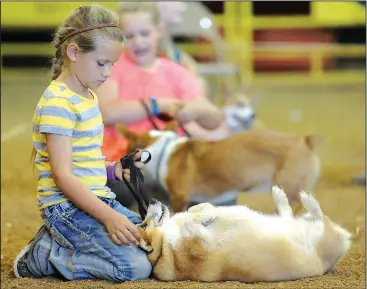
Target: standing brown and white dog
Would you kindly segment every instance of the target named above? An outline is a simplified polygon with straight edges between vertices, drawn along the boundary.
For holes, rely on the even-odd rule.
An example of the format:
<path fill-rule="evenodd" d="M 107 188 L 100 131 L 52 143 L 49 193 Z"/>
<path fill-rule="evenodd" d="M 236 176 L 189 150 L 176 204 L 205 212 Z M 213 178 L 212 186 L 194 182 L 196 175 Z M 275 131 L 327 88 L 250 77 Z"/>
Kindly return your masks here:
<path fill-rule="evenodd" d="M 152 131 L 145 133 L 135 133 L 119 125 L 120 132 L 128 139 L 130 152 L 138 148 L 149 150 L 153 159 L 143 168 L 143 173 L 158 182 L 168 191 L 173 212 L 183 212 L 192 198 L 200 199 L 198 203 L 220 197 L 223 192 L 235 191 L 239 192 L 249 190 L 260 185 L 267 184 L 270 189 L 273 184 L 283 187 L 287 193 L 291 203 L 295 210 L 301 207 L 298 191 L 303 190 L 313 189 L 319 174 L 319 160 L 313 149 L 318 143 L 318 136 L 311 136 L 299 137 L 295 135 L 263 130 L 238 133 L 218 141 L 209 141 L 190 139 L 180 136 L 169 130 L 175 130 L 176 122 L 172 122 L 167 125 L 167 131 Z"/>
<path fill-rule="evenodd" d="M 246 282 L 275 281 L 284 281 L 323 275 L 331 270 L 346 253 L 350 246 L 351 234 L 324 215 L 316 199 L 311 195 L 304 192 L 299 194 L 307 213 L 298 217 L 294 217 L 286 195 L 279 187 L 273 187 L 273 196 L 279 215 L 268 215 L 252 210 L 245 206 L 215 207 L 208 203 L 200 204 L 192 207 L 186 212 L 178 213 L 170 217 L 168 207 L 153 199 L 148 208 L 148 213 L 145 221 L 146 229 L 139 229 L 143 239 L 141 247 L 149 252 L 148 256 L 153 266 L 153 276 L 158 279 L 167 281 L 190 280 L 211 282 L 228 280 Z"/>

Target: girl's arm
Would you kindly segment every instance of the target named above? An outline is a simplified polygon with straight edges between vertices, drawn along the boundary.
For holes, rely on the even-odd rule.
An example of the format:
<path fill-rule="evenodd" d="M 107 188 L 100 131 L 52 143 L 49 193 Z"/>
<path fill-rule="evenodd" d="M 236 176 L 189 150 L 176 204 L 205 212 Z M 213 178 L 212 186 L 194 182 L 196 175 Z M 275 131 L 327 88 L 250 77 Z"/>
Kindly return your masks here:
<path fill-rule="evenodd" d="M 89 214 L 94 218 L 104 224 L 112 239 L 116 243 L 120 245 L 133 243 L 137 244 L 140 237 L 138 230 L 128 219 L 115 211 L 110 207 L 99 199 L 73 174 L 72 159 L 72 139 L 68 136 L 52 134 L 46 134 L 46 142 L 52 174 L 56 185 L 70 201 L 74 203 L 78 207 Z"/>
<path fill-rule="evenodd" d="M 223 123 L 224 119 L 224 115 L 222 111 L 216 106 L 211 103 L 204 95 L 197 97 L 193 103 L 192 103 L 198 110 L 198 117 L 196 118 L 196 122 L 201 126 L 206 129 L 212 130 L 217 128 Z"/>
<path fill-rule="evenodd" d="M 110 77 L 96 90 L 99 101 L 99 106 L 103 119 L 104 125 L 114 125 L 118 123 L 122 123 L 127 124 L 139 121 L 147 118 L 147 114 L 140 101 L 127 101 L 119 99 L 120 88 L 118 82 Z M 157 102 L 160 112 L 167 112 L 171 114 L 175 114 L 182 104 L 180 100 L 159 100 L 158 98 Z M 147 106 L 150 108 L 151 113 L 153 109 L 149 101 L 146 101 Z"/>
<path fill-rule="evenodd" d="M 212 130 L 205 129 L 199 125 L 195 122 L 190 122 L 184 126 L 185 128 L 190 134 L 194 139 L 198 139 L 212 141 L 217 141 L 225 138 L 229 136 L 230 136 L 231 132 L 230 129 L 226 123 L 224 122 L 218 127 L 215 129 L 210 129 Z"/>
<path fill-rule="evenodd" d="M 224 120 L 224 114 L 219 108 L 209 101 L 205 95 L 205 90 L 197 77 L 187 69 L 179 65 L 175 64 L 172 68 L 174 76 L 177 82 L 178 94 L 180 99 L 186 100 L 184 107 L 179 112 L 177 116 L 178 121 L 186 125 L 187 125 L 191 122 L 195 122 L 204 129 L 212 130 L 217 128 L 223 124 Z"/>
<path fill-rule="evenodd" d="M 104 125 L 114 125 L 117 123 L 122 123 L 126 124 L 134 122 L 139 121 L 147 117 L 146 111 L 139 101 L 124 101 L 119 99 L 119 92 L 120 88 L 117 82 L 111 78 L 108 78 L 96 91 L 98 98 L 99 102 L 99 106 L 103 119 Z"/>

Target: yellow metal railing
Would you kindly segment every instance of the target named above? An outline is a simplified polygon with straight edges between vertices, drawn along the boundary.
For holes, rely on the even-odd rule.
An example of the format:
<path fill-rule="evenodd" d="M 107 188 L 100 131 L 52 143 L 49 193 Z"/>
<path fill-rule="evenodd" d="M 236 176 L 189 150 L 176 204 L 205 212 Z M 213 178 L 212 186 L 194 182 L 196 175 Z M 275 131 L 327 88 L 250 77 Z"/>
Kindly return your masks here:
<path fill-rule="evenodd" d="M 332 57 L 346 57 L 350 58 L 359 57 L 365 57 L 366 49 L 365 45 L 324 45 L 304 44 L 296 45 L 288 44 L 282 45 L 276 44 L 254 45 L 253 36 L 255 30 L 262 29 L 266 29 L 315 28 L 328 28 L 346 26 L 365 25 L 366 17 L 364 7 L 358 3 L 334 2 L 310 2 L 311 8 L 311 12 L 309 16 L 253 16 L 253 5 L 252 1 L 240 2 L 227 1 L 224 6 L 225 10 L 223 17 L 220 21 L 225 31 L 225 39 L 232 51 L 236 51 L 239 55 L 240 71 L 247 70 L 248 75 L 254 75 L 254 69 L 253 64 L 255 58 L 260 57 L 270 59 L 306 57 L 310 58 L 310 64 L 311 68 L 307 75 L 313 79 L 323 77 L 327 74 L 333 74 L 333 71 L 324 71 L 323 66 L 324 59 Z M 364 81 L 364 73 L 357 73 L 356 71 L 355 75 L 360 75 L 360 79 Z"/>
<path fill-rule="evenodd" d="M 300 73 L 302 77 L 307 76 L 312 79 L 332 79 L 331 75 L 336 74 L 332 71 L 324 71 L 322 64 L 325 59 L 332 57 L 346 57 L 350 58 L 365 57 L 365 45 L 329 45 L 301 44 L 297 45 L 276 43 L 254 44 L 254 30 L 265 29 L 313 28 L 314 29 L 346 26 L 365 25 L 365 12 L 363 6 L 355 2 L 328 2 L 324 1 L 310 2 L 311 12 L 309 16 L 253 16 L 253 3 L 249 1 L 242 2 L 238 1 L 225 1 L 223 15 L 214 15 L 215 25 L 224 27 L 226 48 L 225 60 L 238 64 L 241 75 L 254 75 L 254 59 L 258 58 L 275 59 L 285 59 L 305 57 L 310 58 L 311 68 L 307 73 Z M 1 11 L 2 25 L 10 27 L 32 27 L 36 28 L 47 27 L 54 28 L 59 25 L 68 13 L 77 6 L 85 4 L 82 2 L 45 2 L 3 2 Z M 24 50 L 30 55 L 50 55 L 54 53 L 53 48 L 48 44 L 39 43 L 26 44 L 22 43 L 16 44 L 2 43 L 2 55 L 24 54 Z M 206 56 L 214 54 L 214 48 L 207 44 L 194 44 L 180 43 L 180 47 L 194 56 Z M 364 73 L 355 70 L 352 74 L 364 81 Z M 99 2 L 110 8 L 115 8 L 116 2 Z M 283 75 L 289 78 L 289 73 L 276 73 L 280 76 Z M 337 71 L 338 79 L 344 72 Z M 349 74 L 352 72 L 347 70 L 344 74 Z M 255 76 L 259 78 L 260 73 Z"/>

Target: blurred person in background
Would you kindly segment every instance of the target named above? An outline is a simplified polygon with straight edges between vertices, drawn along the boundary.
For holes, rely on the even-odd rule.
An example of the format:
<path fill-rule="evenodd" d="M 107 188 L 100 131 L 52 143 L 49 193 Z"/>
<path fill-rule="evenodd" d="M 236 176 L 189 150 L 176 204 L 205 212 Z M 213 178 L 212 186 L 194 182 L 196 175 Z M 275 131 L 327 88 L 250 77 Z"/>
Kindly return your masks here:
<path fill-rule="evenodd" d="M 159 12 L 161 21 L 164 26 L 164 33 L 162 39 L 161 53 L 165 56 L 177 63 L 182 65 L 198 77 L 199 81 L 205 90 L 205 80 L 199 75 L 197 67 L 197 63 L 195 59 L 190 55 L 180 49 L 174 42 L 170 33 L 170 27 L 173 25 L 180 25 L 183 21 L 183 14 L 186 10 L 188 4 L 184 2 L 158 1 L 160 2 L 156 2 Z"/>
<path fill-rule="evenodd" d="M 174 42 L 171 33 L 171 28 L 178 25 L 182 25 L 184 21 L 184 14 L 187 9 L 187 6 L 196 4 L 197 3 L 192 3 L 164 1 L 160 1 L 155 3 L 157 4 L 163 28 L 163 36 L 161 41 L 160 52 L 161 56 L 164 56 L 188 69 L 191 73 L 195 75 L 202 88 L 205 92 L 205 96 L 209 97 L 209 90 L 206 81 L 200 74 L 198 68 L 198 62 L 190 55 L 178 47 Z M 225 120 L 222 124 L 212 135 L 216 135 L 216 138 L 223 138 L 235 133 L 247 130 L 255 126 L 260 127 L 263 125 L 257 120 L 255 124 L 255 113 L 252 105 L 257 101 L 258 97 L 257 96 L 250 100 L 246 96 L 242 91 L 230 92 L 227 84 L 223 82 L 223 96 L 226 102 L 222 108 L 221 108 L 225 116 Z M 198 22 L 198 30 L 200 28 Z"/>
<path fill-rule="evenodd" d="M 125 124 L 129 129 L 139 132 L 145 132 L 156 128 L 152 125 L 151 119 L 162 130 L 166 124 L 157 118 L 158 113 L 167 113 L 179 121 L 192 138 L 205 139 L 219 139 L 217 130 L 224 122 L 223 113 L 204 96 L 204 91 L 196 76 L 184 67 L 165 57 L 159 56 L 163 34 L 163 28 L 156 3 L 144 2 L 125 2 L 118 5 L 117 10 L 120 17 L 119 26 L 125 37 L 125 51 L 111 69 L 111 75 L 96 91 L 99 97 L 99 103 L 105 125 L 104 140 L 102 151 L 107 161 L 117 161 L 126 154 L 127 142 L 117 129 L 115 124 Z M 118 201 L 129 208 L 135 202 L 124 183 L 116 183 L 108 182 L 107 185 L 116 193 Z M 150 181 L 146 179 L 146 186 L 150 188 Z M 178 134 L 183 135 L 183 131 L 179 130 Z"/>

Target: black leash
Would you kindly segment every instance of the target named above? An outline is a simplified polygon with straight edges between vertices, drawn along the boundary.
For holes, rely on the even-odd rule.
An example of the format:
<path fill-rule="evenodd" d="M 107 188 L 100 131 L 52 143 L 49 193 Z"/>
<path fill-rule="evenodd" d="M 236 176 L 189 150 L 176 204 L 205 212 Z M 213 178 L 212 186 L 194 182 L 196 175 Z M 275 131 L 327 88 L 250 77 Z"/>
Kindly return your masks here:
<path fill-rule="evenodd" d="M 146 216 L 149 203 L 148 195 L 145 188 L 144 183 L 144 176 L 140 169 L 135 166 L 133 162 L 141 162 L 141 158 L 137 159 L 134 159 L 137 152 L 139 151 L 135 151 L 135 152 L 125 156 L 120 159 L 121 164 L 123 169 L 130 169 L 130 183 L 125 178 L 123 173 L 122 178 L 124 182 L 127 186 L 133 195 L 137 203 L 140 216 L 144 220 Z M 141 163 L 147 164 L 151 159 L 151 154 L 147 151 L 143 151 L 149 154 L 148 158 Z"/>
<path fill-rule="evenodd" d="M 132 194 L 138 205 L 138 209 L 140 215 L 143 221 L 146 216 L 149 204 L 148 194 L 147 193 L 144 184 L 144 176 L 142 172 L 134 164 L 134 162 L 141 162 L 141 158 L 134 160 L 135 156 L 138 151 L 125 156 L 120 159 L 121 164 L 123 169 L 130 169 L 130 182 L 126 180 L 122 173 L 122 178 L 124 182 Z M 144 101 L 141 101 L 142 104 L 147 113 L 148 118 L 152 125 L 156 130 L 160 130 L 150 114 L 149 109 Z M 166 122 L 173 120 L 173 117 L 167 114 L 162 113 L 157 116 L 159 120 Z M 151 154 L 147 151 L 142 151 L 149 154 L 148 158 L 142 163 L 147 164 L 151 159 Z M 181 129 L 182 129 L 188 138 L 192 136 L 180 125 Z M 162 156 L 159 157 L 161 160 Z"/>

